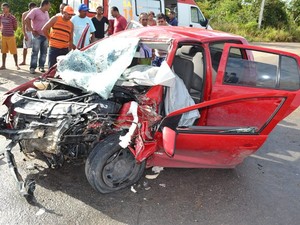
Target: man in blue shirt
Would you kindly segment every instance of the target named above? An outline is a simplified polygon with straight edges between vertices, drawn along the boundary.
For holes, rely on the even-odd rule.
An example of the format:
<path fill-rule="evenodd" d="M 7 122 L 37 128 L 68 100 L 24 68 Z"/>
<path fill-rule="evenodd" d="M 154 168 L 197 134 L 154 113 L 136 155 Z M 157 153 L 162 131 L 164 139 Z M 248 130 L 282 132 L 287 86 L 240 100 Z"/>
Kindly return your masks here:
<path fill-rule="evenodd" d="M 176 18 L 176 13 L 174 11 L 170 11 L 169 16 L 169 24 L 172 26 L 178 26 L 178 20 Z"/>
<path fill-rule="evenodd" d="M 90 39 L 93 43 L 95 39 L 95 34 L 94 34 L 96 30 L 92 21 L 87 15 L 88 8 L 85 4 L 81 4 L 78 9 L 79 13 L 79 15 L 73 16 L 71 20 L 71 21 L 74 25 L 73 44 L 75 45 L 74 47 L 82 48 L 90 44 Z M 88 30 L 86 35 L 82 40 L 81 37 L 83 32 L 88 26 Z"/>

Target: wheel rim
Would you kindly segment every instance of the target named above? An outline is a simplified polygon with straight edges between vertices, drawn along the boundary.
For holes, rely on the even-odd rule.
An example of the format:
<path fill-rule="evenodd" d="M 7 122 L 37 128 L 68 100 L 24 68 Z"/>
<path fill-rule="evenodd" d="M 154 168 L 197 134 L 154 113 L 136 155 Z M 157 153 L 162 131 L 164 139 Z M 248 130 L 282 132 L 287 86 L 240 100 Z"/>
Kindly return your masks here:
<path fill-rule="evenodd" d="M 137 169 L 138 164 L 137 166 L 135 159 L 132 154 L 128 148 L 124 149 L 122 149 L 119 151 L 115 153 L 107 160 L 102 172 L 103 180 L 109 187 L 118 187 L 123 185 L 121 184 L 126 184 L 126 181 L 134 174 Z"/>

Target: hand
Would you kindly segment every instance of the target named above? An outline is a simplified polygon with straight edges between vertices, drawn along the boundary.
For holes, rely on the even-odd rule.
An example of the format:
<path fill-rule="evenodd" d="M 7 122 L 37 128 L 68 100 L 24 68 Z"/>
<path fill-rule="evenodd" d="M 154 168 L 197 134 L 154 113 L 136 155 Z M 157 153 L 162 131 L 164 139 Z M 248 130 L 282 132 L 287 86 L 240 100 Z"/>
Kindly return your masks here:
<path fill-rule="evenodd" d="M 40 36 L 39 35 L 39 33 L 37 31 L 33 30 L 32 29 L 32 33 L 34 37 Z"/>
<path fill-rule="evenodd" d="M 24 37 L 25 41 L 28 41 L 28 37 L 26 33 L 25 32 Z"/>

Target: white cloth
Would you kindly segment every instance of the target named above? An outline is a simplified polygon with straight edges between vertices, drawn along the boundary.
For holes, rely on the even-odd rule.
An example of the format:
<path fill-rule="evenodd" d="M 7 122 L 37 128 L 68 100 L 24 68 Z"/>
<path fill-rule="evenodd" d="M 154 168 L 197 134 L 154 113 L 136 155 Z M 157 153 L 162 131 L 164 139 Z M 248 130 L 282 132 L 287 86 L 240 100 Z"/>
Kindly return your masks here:
<path fill-rule="evenodd" d="M 81 18 L 77 15 L 72 17 L 71 22 L 72 22 L 74 26 L 73 39 L 73 43 L 76 47 L 84 30 L 88 23 L 90 26 L 85 39 L 84 46 L 87 46 L 90 42 L 89 38 L 91 33 L 94 33 L 96 30 L 92 21 L 89 17 Z"/>

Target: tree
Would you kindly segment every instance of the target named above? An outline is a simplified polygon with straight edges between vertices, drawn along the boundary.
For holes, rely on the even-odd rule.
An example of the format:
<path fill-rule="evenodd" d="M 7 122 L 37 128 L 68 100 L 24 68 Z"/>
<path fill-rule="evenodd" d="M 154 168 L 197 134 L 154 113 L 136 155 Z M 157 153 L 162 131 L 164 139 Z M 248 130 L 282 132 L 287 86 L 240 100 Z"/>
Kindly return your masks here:
<path fill-rule="evenodd" d="M 41 0 L 17 0 L 19 1 L 13 0 L 8 0 L 4 2 L 7 2 L 10 6 L 10 10 L 13 15 L 18 19 L 19 23 L 21 22 L 22 13 L 28 10 L 28 6 L 29 2 L 34 2 L 39 6 L 41 2 Z M 59 12 L 59 5 L 60 5 L 62 1 L 60 0 L 50 0 L 51 6 L 51 8 L 49 12 L 50 17 L 54 15 Z"/>
<path fill-rule="evenodd" d="M 300 0 L 291 0 L 288 5 L 287 8 L 292 20 L 295 24 L 300 25 Z"/>

